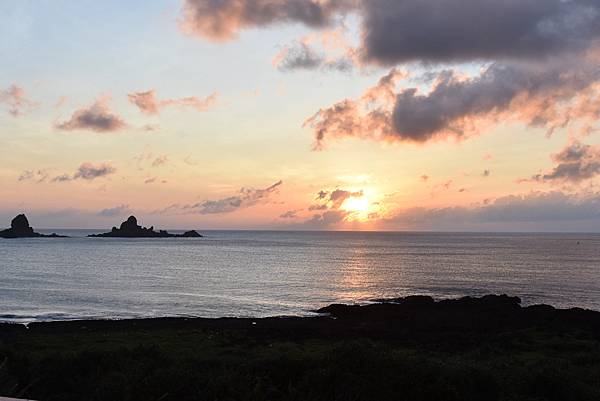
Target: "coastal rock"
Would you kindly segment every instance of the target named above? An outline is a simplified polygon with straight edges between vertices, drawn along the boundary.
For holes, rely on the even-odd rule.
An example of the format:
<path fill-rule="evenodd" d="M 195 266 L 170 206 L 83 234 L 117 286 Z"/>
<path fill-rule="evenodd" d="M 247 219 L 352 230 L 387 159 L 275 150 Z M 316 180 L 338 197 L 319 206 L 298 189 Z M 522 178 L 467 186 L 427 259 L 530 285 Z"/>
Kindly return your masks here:
<path fill-rule="evenodd" d="M 20 214 L 11 220 L 11 229 L 14 234 L 18 236 L 30 236 L 35 234 L 33 228 L 29 224 L 27 217 L 23 214 Z"/>
<path fill-rule="evenodd" d="M 122 222 L 119 228 L 113 227 L 111 231 L 106 233 L 88 235 L 88 237 L 104 237 L 127 238 L 198 238 L 203 236 L 195 231 L 188 231 L 183 234 L 171 234 L 164 230 L 155 231 L 153 225 L 149 228 L 143 227 L 139 225 L 136 216 L 130 216 L 126 221 Z"/>
<path fill-rule="evenodd" d="M 194 230 L 189 230 L 191 231 L 187 231 L 181 235 L 181 237 L 192 238 L 198 238 L 203 236 L 197 232 Z"/>
<path fill-rule="evenodd" d="M 54 233 L 50 235 L 47 235 L 36 233 L 33 229 L 29 224 L 27 217 L 23 214 L 20 214 L 11 220 L 11 228 L 0 231 L 0 238 L 31 238 L 35 237 L 48 238 L 63 238 L 66 236 L 61 236 Z"/>

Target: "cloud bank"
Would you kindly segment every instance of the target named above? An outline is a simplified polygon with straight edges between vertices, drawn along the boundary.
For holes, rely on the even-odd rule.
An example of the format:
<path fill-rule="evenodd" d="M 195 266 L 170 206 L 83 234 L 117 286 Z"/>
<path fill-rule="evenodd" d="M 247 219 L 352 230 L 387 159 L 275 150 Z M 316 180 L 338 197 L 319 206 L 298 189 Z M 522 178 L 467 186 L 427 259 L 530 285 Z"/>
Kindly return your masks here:
<path fill-rule="evenodd" d="M 592 41 L 600 38 L 600 3 L 593 0 L 402 0 L 369 0 L 362 2 L 364 16 L 361 50 L 365 59 L 379 64 L 390 65 L 414 61 L 439 62 L 510 59 L 517 60 L 553 57 L 558 54 L 571 55 L 586 49 Z"/>
<path fill-rule="evenodd" d="M 400 230 L 504 230 L 508 231 L 540 229 L 546 231 L 555 231 L 565 229 L 573 230 L 584 229 L 592 229 L 600 220 L 600 194 L 580 195 L 572 195 L 557 191 L 551 192 L 533 192 L 523 195 L 512 195 L 499 198 L 494 201 L 473 207 L 411 208 L 399 211 L 392 217 L 381 221 L 381 228 Z"/>

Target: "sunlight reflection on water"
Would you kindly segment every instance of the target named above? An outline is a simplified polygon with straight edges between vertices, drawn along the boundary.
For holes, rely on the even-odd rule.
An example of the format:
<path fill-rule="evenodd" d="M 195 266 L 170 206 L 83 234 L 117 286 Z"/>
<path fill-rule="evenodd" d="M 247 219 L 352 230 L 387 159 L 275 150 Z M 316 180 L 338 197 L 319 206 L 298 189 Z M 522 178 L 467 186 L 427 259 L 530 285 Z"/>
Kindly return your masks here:
<path fill-rule="evenodd" d="M 312 309 L 334 302 L 362 302 L 374 298 L 424 294 L 440 298 L 491 293 L 507 293 L 521 297 L 526 304 L 543 302 L 562 307 L 578 306 L 600 310 L 600 235 L 576 234 L 338 233 L 211 231 L 202 239 L 92 239 L 81 237 L 86 232 L 66 232 L 79 238 L 0 240 L 0 320 L 21 321 L 84 318 L 117 318 L 163 316 L 261 316 L 306 314 Z"/>

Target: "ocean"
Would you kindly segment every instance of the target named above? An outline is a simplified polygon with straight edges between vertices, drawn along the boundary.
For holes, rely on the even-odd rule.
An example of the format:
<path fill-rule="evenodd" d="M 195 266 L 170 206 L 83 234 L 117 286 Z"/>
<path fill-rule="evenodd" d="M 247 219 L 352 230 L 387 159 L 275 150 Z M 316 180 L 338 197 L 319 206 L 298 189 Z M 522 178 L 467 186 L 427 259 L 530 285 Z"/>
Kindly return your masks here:
<path fill-rule="evenodd" d="M 521 297 L 524 304 L 546 303 L 559 307 L 579 307 L 600 310 L 600 234 L 392 233 L 364 232 L 280 232 L 258 231 L 206 231 L 203 238 L 133 239 L 85 238 L 86 234 L 104 230 L 39 230 L 45 233 L 56 232 L 74 237 L 63 239 L 26 239 L 0 240 L 0 321 L 21 322 L 84 319 L 114 319 L 174 316 L 179 317 L 257 317 L 291 315 L 310 315 L 313 309 L 333 303 L 364 303 L 373 299 L 419 294 L 430 295 L 437 299 L 505 293 Z"/>

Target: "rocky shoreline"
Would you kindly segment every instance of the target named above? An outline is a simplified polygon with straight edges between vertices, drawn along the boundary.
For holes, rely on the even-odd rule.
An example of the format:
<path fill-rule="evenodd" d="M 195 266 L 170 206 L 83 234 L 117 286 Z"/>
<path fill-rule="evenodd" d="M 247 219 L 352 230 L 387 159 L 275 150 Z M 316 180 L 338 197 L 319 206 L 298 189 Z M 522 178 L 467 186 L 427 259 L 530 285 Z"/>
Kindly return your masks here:
<path fill-rule="evenodd" d="M 361 305 L 333 304 L 313 310 L 316 316 L 280 316 L 261 318 L 241 318 L 231 317 L 213 318 L 191 317 L 173 317 L 109 320 L 77 320 L 42 322 L 33 322 L 26 325 L 18 323 L 0 323 L 0 332 L 25 330 L 29 332 L 71 329 L 121 329 L 129 327 L 159 328 L 172 327 L 199 327 L 235 329 L 267 327 L 274 330 L 290 327 L 304 327 L 309 331 L 314 330 L 314 335 L 339 331 L 338 335 L 365 335 L 372 337 L 392 335 L 400 332 L 409 333 L 414 331 L 431 330 L 433 335 L 439 328 L 474 332 L 499 331 L 532 327 L 562 330 L 585 330 L 595 334 L 600 340 L 600 312 L 581 308 L 559 309 L 543 304 L 522 307 L 520 298 L 503 295 L 488 295 L 481 297 L 466 297 L 455 299 L 435 300 L 431 297 L 418 295 L 391 299 L 377 299 L 368 304 Z"/>
<path fill-rule="evenodd" d="M 316 317 L 230 318 L 213 319 L 193 318 L 166 318 L 110 321 L 72 321 L 22 324 L 0 324 L 0 395 L 26 397 L 42 400 L 138 400 L 142 399 L 181 400 L 408 400 L 413 401 L 598 400 L 600 388 L 600 312 L 578 309 L 561 310 L 545 305 L 522 307 L 517 297 L 491 295 L 483 297 L 436 301 L 428 297 L 416 296 L 387 300 L 367 305 L 330 305 L 319 309 Z"/>

